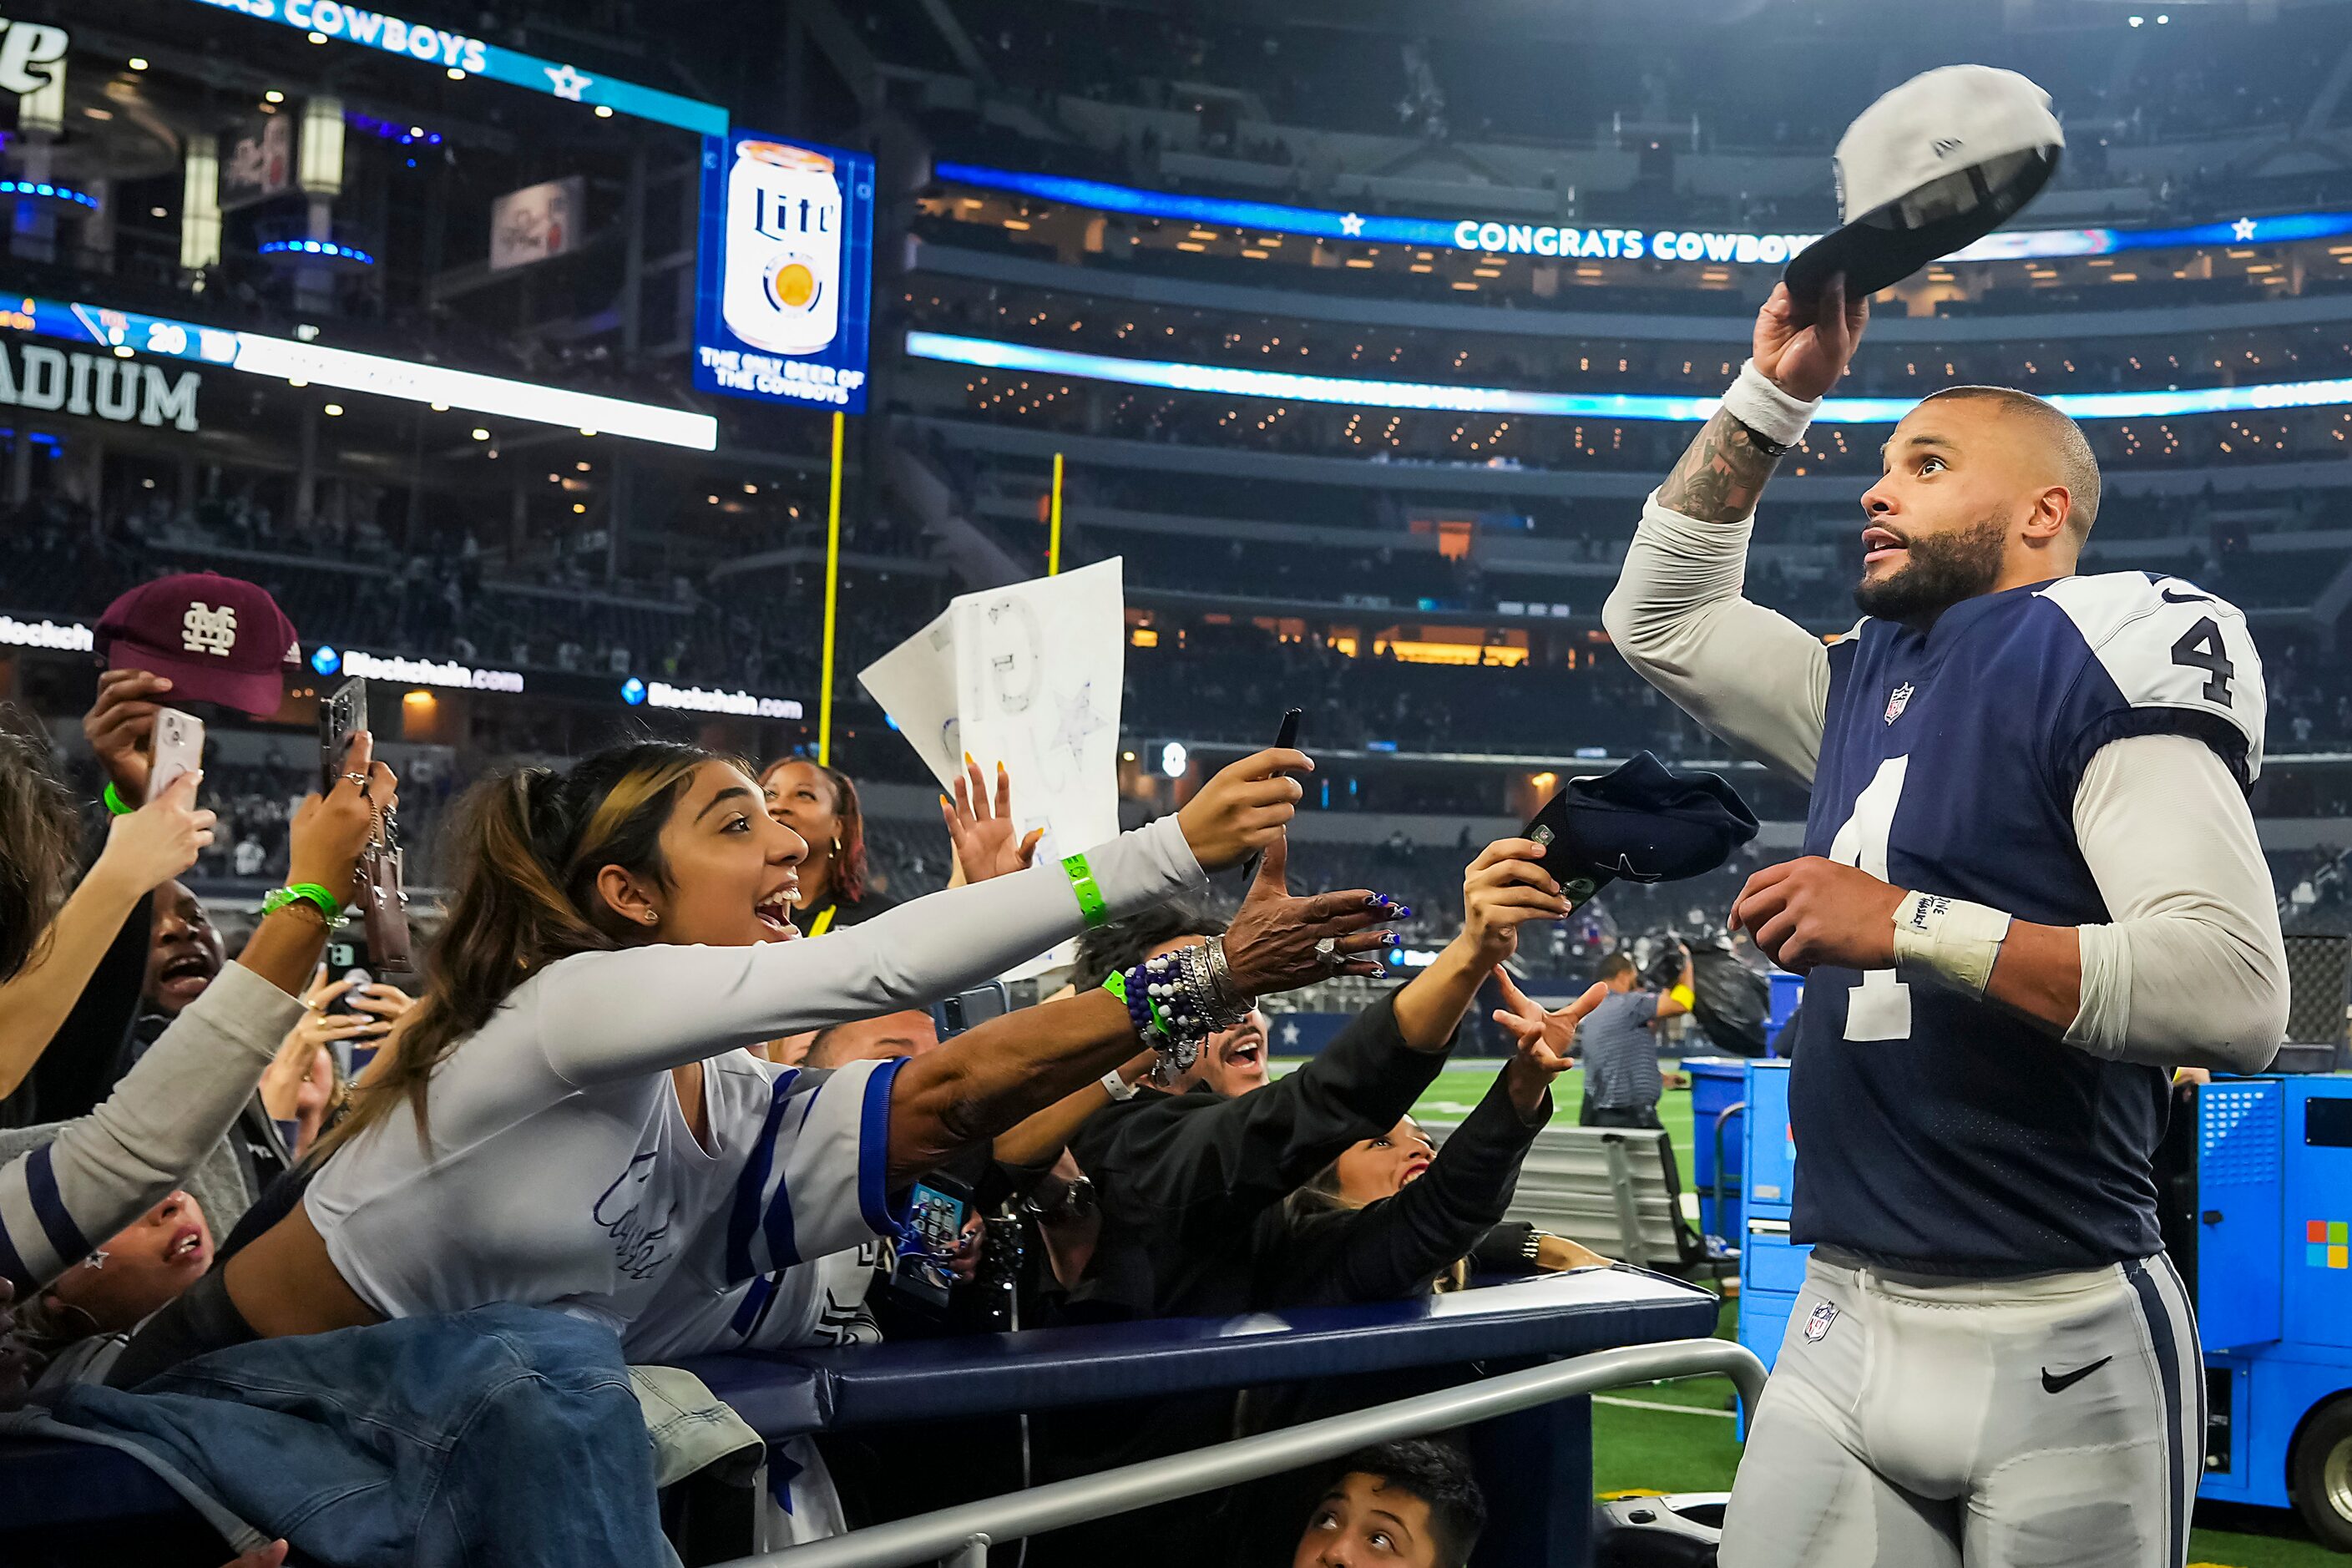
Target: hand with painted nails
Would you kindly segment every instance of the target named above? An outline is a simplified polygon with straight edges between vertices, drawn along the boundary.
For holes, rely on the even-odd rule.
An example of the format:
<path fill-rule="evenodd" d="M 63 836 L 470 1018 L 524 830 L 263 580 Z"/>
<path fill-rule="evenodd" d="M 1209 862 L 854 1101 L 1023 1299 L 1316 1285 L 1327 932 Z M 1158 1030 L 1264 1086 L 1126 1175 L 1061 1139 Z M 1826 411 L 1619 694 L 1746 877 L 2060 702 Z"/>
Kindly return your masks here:
<path fill-rule="evenodd" d="M 1465 924 L 1460 940 L 1474 948 L 1477 963 L 1490 970 L 1514 955 L 1520 926 L 1532 921 L 1566 919 L 1571 909 L 1556 879 L 1538 863 L 1546 856 L 1544 847 L 1529 839 L 1508 838 L 1488 845 L 1465 870 L 1464 885 Z"/>
<path fill-rule="evenodd" d="M 1234 984 L 1245 995 L 1257 996 L 1293 989 L 1340 973 L 1371 976 L 1385 973 L 1379 953 L 1396 943 L 1394 934 L 1373 929 L 1393 917 L 1380 896 L 1360 889 L 1298 898 L 1290 895 L 1286 887 L 1286 840 L 1276 837 L 1267 847 L 1252 888 L 1223 938 L 1226 959 Z"/>
<path fill-rule="evenodd" d="M 981 882 L 1029 868 L 1045 830 L 1039 827 L 1024 836 L 1019 833 L 1013 815 L 1010 776 L 1001 761 L 997 765 L 992 808 L 982 769 L 969 752 L 965 755 L 966 773 L 954 780 L 952 800 L 943 795 L 940 801 L 942 816 L 966 883 Z"/>

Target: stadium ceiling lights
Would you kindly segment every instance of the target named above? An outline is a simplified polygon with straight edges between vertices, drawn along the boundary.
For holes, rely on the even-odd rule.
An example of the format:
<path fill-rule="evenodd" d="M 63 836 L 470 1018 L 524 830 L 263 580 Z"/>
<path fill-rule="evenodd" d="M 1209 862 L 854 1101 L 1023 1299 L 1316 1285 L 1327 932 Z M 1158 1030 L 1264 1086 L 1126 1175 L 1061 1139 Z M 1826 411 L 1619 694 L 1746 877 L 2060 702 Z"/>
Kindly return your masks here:
<path fill-rule="evenodd" d="M 1696 423 L 1712 416 L 1719 399 L 1643 394 L 1572 394 L 1322 376 L 1161 361 L 1137 360 L 911 330 L 906 337 L 908 356 L 941 363 L 1034 374 L 1067 376 L 1184 392 L 1339 405 L 1467 413 Z M 2352 404 L 2352 378 L 2187 390 L 2051 395 L 2048 400 L 2076 419 L 2155 417 Z M 1816 424 L 1893 425 L 1917 404 L 1916 397 L 1829 397 L 1813 418 Z"/>
<path fill-rule="evenodd" d="M 933 166 L 937 180 L 1029 196 L 1090 210 L 1343 241 L 1396 244 L 1475 254 L 1514 254 L 1580 259 L 1659 259 L 1778 267 L 1818 236 L 1561 226 L 1481 218 L 1424 218 L 1330 211 L 1271 203 L 1188 195 L 1068 177 L 942 161 Z M 2236 218 L 2195 226 L 2137 229 L 2105 227 L 2012 231 L 1991 234 L 1943 260 L 1963 263 L 2105 256 L 2133 250 L 2289 243 L 2352 234 L 2352 211 Z"/>
<path fill-rule="evenodd" d="M 371 394 L 492 416 L 628 437 L 696 450 L 715 450 L 718 423 L 708 415 L 542 385 L 447 367 L 98 307 L 19 296 L 0 309 L 0 329 L 219 366 L 304 384 Z"/>

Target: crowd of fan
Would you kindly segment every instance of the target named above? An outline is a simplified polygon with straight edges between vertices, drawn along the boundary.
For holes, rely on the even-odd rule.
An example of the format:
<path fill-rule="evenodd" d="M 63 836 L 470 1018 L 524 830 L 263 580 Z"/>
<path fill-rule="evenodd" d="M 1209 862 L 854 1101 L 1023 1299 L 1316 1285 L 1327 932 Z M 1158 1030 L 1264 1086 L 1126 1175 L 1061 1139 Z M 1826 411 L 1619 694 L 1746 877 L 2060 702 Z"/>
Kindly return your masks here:
<path fill-rule="evenodd" d="M 660 1384 L 673 1415 L 649 1434 L 625 1363 L 938 1336 L 1402 1299 L 1604 1260 L 1503 1215 L 1579 1024 L 1606 992 L 1699 948 L 1762 1005 L 1764 965 L 1717 933 L 1744 880 L 1778 856 L 1751 843 L 1715 871 L 1660 886 L 1616 882 L 1572 910 L 1540 866 L 1468 826 L 1291 845 L 1282 826 L 1304 806 L 1402 812 L 1462 807 L 1440 783 L 1267 774 L 1265 758 L 1206 775 L 1174 813 L 1089 852 L 1092 866 L 1034 868 L 1013 808 L 1021 781 L 972 765 L 936 826 L 881 819 L 851 779 L 803 755 L 757 774 L 697 747 L 641 739 L 553 772 L 359 739 L 321 799 L 317 763 L 222 726 L 202 774 L 163 786 L 149 774 L 149 734 L 166 701 L 268 714 L 281 701 L 177 661 L 186 604 L 101 617 L 108 669 L 81 723 L 82 746 L 60 763 L 11 713 L 0 726 L 0 1408 L 33 1396 L 55 1438 L 127 1445 L 308 1561 L 414 1529 L 425 1489 L 450 1498 L 466 1539 L 418 1543 L 418 1561 L 659 1561 L 664 1517 L 646 1458 L 690 1468 L 740 1442 L 765 1478 L 696 1505 L 726 1510 L 742 1541 L 790 1545 L 952 1501 L 971 1485 L 1077 1476 L 1213 1441 L 1235 1415 L 1224 1394 L 1031 1418 L 1034 1449 L 954 1477 L 924 1465 L 921 1437 L 869 1435 L 767 1445 L 693 1378 Z M 1208 622 L 1132 654 L 1130 707 L 1204 730 L 1300 705 L 1322 732 L 1430 748 L 1549 734 L 1675 754 L 1708 743 L 1614 660 L 1568 673 L 1415 665 Z M 1149 1562 L 1234 1560 L 1360 1528 L 1367 1488 L 1418 1508 L 1419 1568 L 1460 1568 L 1478 1530 L 1468 1464 L 1443 1446 L 1396 1447 L 1118 1527 Z M 388 813 L 440 888 L 420 977 L 383 945 L 399 930 L 383 900 L 345 931 Z M 1077 938 L 1073 989 L 957 1037 L 926 1005 Z M 1348 1015 L 1335 1037 L 1293 1075 L 1270 1074 L 1264 1013 L 1207 1006 L 1215 970 L 1171 956 L 1219 941 L 1233 988 L 1272 1007 Z M 1503 1058 L 1476 1110 L 1441 1149 L 1412 1122 L 1433 1053 Z M 2340 849 L 2279 858 L 2282 914 L 2297 930 L 2341 929 L 2352 889 Z M 2280 658 L 2271 685 L 2289 720 L 2349 700 L 2330 680 L 2337 662 L 2298 648 Z M 919 1181 L 953 1217 L 929 1234 L 858 1200 L 880 1171 L 894 1191 Z M 1280 1425 L 1330 1409 L 1317 1384 L 1255 1393 L 1252 1414 Z M 1100 1527 L 1033 1542 L 1041 1564 L 1099 1562 L 1113 1538 Z M 277 889 L 246 917 L 236 955 L 203 892 Z M 1201 1052 L 1188 1066 L 1139 1040 L 1138 1018 L 1174 1017 Z M 351 1394 L 378 1394 L 390 1364 L 405 1436 L 392 1447 Z M 1235 1229 L 1208 1247 L 1168 1218 L 1213 1195 Z M 370 1482 L 317 1494 L 313 1458 Z M 1386 1151 L 1422 1146 L 1435 1162 L 1423 1186 Z M 561 1499 L 516 1489 L 513 1478 L 562 1473 Z M 698 1237 L 677 1251 L 646 1205 Z M 1557 1010 L 1528 999 L 1607 981 Z M 167 1436 L 142 1401 L 173 1397 Z"/>
<path fill-rule="evenodd" d="M 1476 1274 L 1566 1269 L 1604 1260 L 1503 1216 L 1581 1012 L 1548 1013 L 1493 974 L 1523 928 L 1566 914 L 1530 903 L 1503 853 L 1382 851 L 1294 860 L 1290 886 L 1330 874 L 1375 879 L 1331 900 L 1285 891 L 1270 858 L 1229 935 L 1223 916 L 1170 900 L 1273 847 L 1294 784 L 1249 765 L 1211 778 L 1177 814 L 1091 853 L 1114 922 L 1086 936 L 1075 992 L 949 1042 L 922 1005 L 1088 925 L 1056 867 L 1026 871 L 1008 782 L 971 773 L 945 831 L 871 827 L 842 775 L 790 757 L 747 787 L 729 763 L 688 746 L 632 742 L 576 763 L 485 779 L 451 828 L 450 879 L 422 979 L 391 984 L 375 918 L 340 932 L 332 914 L 358 900 L 382 813 L 412 820 L 453 782 L 429 765 L 397 777 L 362 737 L 331 793 L 289 799 L 316 775 L 277 752 L 162 785 L 147 772 L 158 704 L 214 700 L 194 670 L 169 684 L 105 649 L 113 667 L 82 725 L 86 753 L 69 765 L 0 724 L 0 851 L 19 874 L 0 885 L 0 1410 L 30 1396 L 52 1437 L 124 1447 L 228 1514 L 289 1540 L 299 1562 L 414 1536 L 415 1562 L 639 1563 L 659 1560 L 655 1469 L 692 1468 L 743 1444 L 765 1475 L 726 1489 L 745 1541 L 774 1546 L 947 1500 L 887 1436 L 768 1447 L 692 1378 L 662 1373 L 665 1410 L 642 1418 L 623 1361 L 665 1363 L 695 1353 L 1381 1300 L 1460 1287 Z M 1259 1482 L 1166 1527 L 1200 1552 L 1299 1551 L 1374 1529 L 1366 1490 L 1418 1540 L 1399 1560 L 1460 1568 L 1480 1528 L 1467 1459 L 1450 1446 L 1395 1446 Z M 1127 1007 L 1098 1005 L 1104 973 L 1125 973 L 1132 995 L 1180 946 L 1220 941 L 1234 985 L 1268 996 L 1344 974 L 1402 978 L 1292 1079 L 1270 1082 L 1261 1015 L 1202 1030 L 1202 1057 L 1180 1073 L 1140 1042 Z M 1462 1148 L 1419 1194 L 1385 1158 L 1427 1073 L 1484 988 L 1513 1021 L 1481 1112 L 1447 1144 Z M 1202 1173 L 1157 1162 L 1154 1127 L 1181 1111 L 1190 1131 L 1230 1148 L 1220 1204 L 1246 1201 L 1257 1262 L 1206 1258 L 1151 1215 Z M 1108 1446 L 1093 1415 L 1037 1420 L 1039 1467 L 1074 1475 L 1188 1447 L 1231 1417 L 1230 1397 L 1157 1403 Z M 721 1230 L 753 1214 L 750 1253 L 719 1271 L 681 1261 L 604 1201 L 587 1232 L 566 1227 L 567 1199 L 589 1169 L 650 1184 L 673 1224 Z M 954 1194 L 969 1217 L 936 1235 L 889 1224 L 848 1196 L 887 1162 L 891 1184 Z M 264 868 L 284 889 L 233 944 L 187 880 L 225 857 L 239 877 Z M 672 1099 L 740 1176 L 677 1184 L 662 1160 Z M 1042 1562 L 1097 1562 L 1087 1530 L 1032 1542 Z M 406 1436 L 348 1415 L 354 1395 L 398 1399 Z M 356 942 L 374 975 L 329 971 L 330 943 Z M 505 1251 L 504 1214 L 535 1228 L 520 1268 Z M 253 1547 L 240 1568 L 276 1568 L 288 1540 Z M 1321 1395 L 1283 1396 L 1276 1420 L 1302 1420 Z M 642 1288 L 610 1286 L 615 1240 Z M 497 1202 L 426 1195 L 499 1182 Z M 173 1397 L 171 1433 L 159 1435 L 145 1400 Z M 810 937 L 774 940 L 788 900 Z M 307 1479 L 321 1464 L 346 1482 L 323 1500 Z M 422 1162 L 435 1180 L 384 1184 L 385 1172 Z M 1408 964 L 1383 962 L 1402 942 L 1440 949 Z M 769 1251 L 788 1204 L 796 1252 Z M 424 1496 L 462 1524 L 418 1525 Z M 556 1495 L 517 1478 L 562 1473 Z"/>

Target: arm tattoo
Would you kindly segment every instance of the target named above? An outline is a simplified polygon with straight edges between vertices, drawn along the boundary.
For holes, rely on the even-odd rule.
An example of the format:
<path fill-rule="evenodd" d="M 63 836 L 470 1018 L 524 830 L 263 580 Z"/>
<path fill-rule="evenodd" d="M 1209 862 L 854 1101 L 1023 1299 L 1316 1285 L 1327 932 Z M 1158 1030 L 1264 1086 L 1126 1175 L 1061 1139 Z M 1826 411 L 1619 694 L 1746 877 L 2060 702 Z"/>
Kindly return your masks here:
<path fill-rule="evenodd" d="M 1657 497 L 1664 507 L 1703 521 L 1727 522 L 1743 520 L 1751 514 L 1764 485 L 1777 467 L 1780 455 L 1768 452 L 1752 430 L 1731 415 L 1719 411 L 1709 419 L 1667 478 Z"/>

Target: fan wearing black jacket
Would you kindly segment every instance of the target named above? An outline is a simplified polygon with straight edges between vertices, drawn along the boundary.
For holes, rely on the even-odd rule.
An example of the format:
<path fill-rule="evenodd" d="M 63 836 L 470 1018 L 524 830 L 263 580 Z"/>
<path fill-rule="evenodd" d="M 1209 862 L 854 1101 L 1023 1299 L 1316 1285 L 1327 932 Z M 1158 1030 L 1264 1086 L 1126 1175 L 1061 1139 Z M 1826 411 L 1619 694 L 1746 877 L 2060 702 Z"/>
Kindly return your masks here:
<path fill-rule="evenodd" d="M 1071 1153 L 1093 1184 L 1102 1232 L 1066 1311 L 1074 1321 L 1241 1313 L 1259 1307 L 1258 1222 L 1352 1145 L 1392 1129 L 1445 1065 L 1461 1021 L 1482 983 L 1513 954 L 1521 924 L 1565 917 L 1569 907 L 1534 842 L 1509 838 L 1488 846 L 1465 872 L 1465 928 L 1430 967 L 1352 1020 L 1315 1058 L 1286 1077 L 1232 1100 L 1198 1086 L 1181 1095 L 1144 1091 L 1093 1113 L 1070 1142 Z M 1043 1468 L 1055 1474 L 1079 1474 L 1213 1443 L 1232 1433 L 1234 1400 L 1215 1395 L 1062 1415 L 1044 1424 Z M 1108 1535 L 1081 1528 L 1032 1542 L 1032 1564 L 1099 1563 L 1109 1551 L 1134 1562 L 1138 1542 L 1150 1542 L 1150 1562 L 1218 1561 L 1205 1534 L 1222 1527 L 1192 1506 L 1129 1516 Z"/>
<path fill-rule="evenodd" d="M 1069 1310 L 1077 1319 L 1236 1313 L 1257 1307 L 1251 1229 L 1261 1215 L 1279 1204 L 1351 1145 L 1392 1128 L 1444 1067 L 1461 1020 L 1483 982 L 1514 952 L 1519 925 L 1532 920 L 1561 918 L 1568 907 L 1532 842 L 1509 838 L 1487 847 L 1465 873 L 1465 928 L 1430 967 L 1351 1020 L 1313 1059 L 1291 1074 L 1245 1095 L 1226 1100 L 1201 1085 L 1181 1095 L 1146 1091 L 1093 1113 L 1070 1141 L 1071 1152 L 1093 1184 L 1102 1232 Z"/>
<path fill-rule="evenodd" d="M 1498 972 L 1507 1006 L 1493 1016 L 1513 1037 L 1517 1049 L 1475 1107 L 1439 1148 L 1409 1115 L 1386 1131 L 1352 1145 L 1282 1204 L 1260 1215 L 1251 1239 L 1258 1272 L 1254 1305 L 1261 1309 L 1339 1305 L 1398 1299 L 1465 1283 L 1471 1271 L 1526 1274 L 1608 1264 L 1609 1260 L 1565 1238 L 1501 1223 L 1533 1139 L 1551 1119 L 1551 1084 L 1566 1068 L 1577 1026 L 1607 993 L 1597 984 L 1566 1008 L 1547 1013 Z"/>

